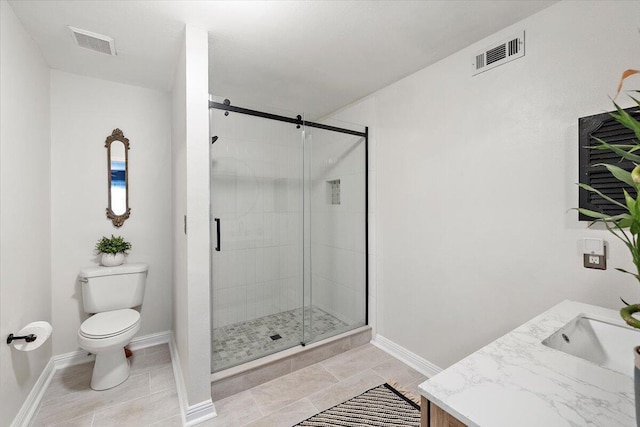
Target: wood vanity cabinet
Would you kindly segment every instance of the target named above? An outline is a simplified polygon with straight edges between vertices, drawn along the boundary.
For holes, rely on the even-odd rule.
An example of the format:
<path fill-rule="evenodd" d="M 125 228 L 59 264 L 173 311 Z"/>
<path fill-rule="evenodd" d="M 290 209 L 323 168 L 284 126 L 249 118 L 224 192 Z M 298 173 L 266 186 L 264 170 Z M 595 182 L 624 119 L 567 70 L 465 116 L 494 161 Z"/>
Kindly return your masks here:
<path fill-rule="evenodd" d="M 423 396 L 421 396 L 421 422 L 420 427 L 468 427 L 464 424 L 438 406 L 428 400 Z"/>

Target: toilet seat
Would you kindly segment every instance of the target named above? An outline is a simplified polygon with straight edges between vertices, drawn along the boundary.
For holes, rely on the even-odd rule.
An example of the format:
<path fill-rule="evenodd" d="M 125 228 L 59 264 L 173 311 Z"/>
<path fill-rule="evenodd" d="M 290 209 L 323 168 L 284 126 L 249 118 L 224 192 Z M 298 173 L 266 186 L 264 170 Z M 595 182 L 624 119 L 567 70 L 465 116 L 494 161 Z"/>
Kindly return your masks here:
<path fill-rule="evenodd" d="M 79 332 L 83 337 L 93 339 L 103 339 L 112 337 L 123 334 L 139 325 L 140 319 L 140 313 L 132 309 L 122 309 L 98 313 L 90 317 L 81 324 Z"/>

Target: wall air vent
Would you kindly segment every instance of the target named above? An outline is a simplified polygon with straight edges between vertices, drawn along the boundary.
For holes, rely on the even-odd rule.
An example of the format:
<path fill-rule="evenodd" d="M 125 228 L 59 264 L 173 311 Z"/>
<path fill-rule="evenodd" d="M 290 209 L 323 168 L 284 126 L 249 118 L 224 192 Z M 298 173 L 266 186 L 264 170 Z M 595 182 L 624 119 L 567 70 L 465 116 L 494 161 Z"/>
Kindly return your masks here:
<path fill-rule="evenodd" d="M 480 52 L 475 55 L 475 61 L 473 65 L 473 71 L 472 75 L 476 75 L 518 58 L 525 56 L 525 36 L 524 31 L 519 34 Z"/>
<path fill-rule="evenodd" d="M 105 54 L 115 56 L 116 54 L 114 39 L 110 37 L 84 30 L 69 26 L 71 32 L 74 40 L 79 47 L 88 49 Z"/>

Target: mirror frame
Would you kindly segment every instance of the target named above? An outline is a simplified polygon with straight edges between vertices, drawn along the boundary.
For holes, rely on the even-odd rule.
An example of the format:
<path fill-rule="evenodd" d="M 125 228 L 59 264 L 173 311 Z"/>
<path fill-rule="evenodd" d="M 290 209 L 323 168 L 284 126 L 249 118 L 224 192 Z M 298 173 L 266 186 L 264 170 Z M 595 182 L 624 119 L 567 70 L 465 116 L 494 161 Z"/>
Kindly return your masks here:
<path fill-rule="evenodd" d="M 106 217 L 111 220 L 114 226 L 118 228 L 122 226 L 125 220 L 129 218 L 131 210 L 129 206 L 129 195 L 128 186 L 129 182 L 128 175 L 128 152 L 130 147 L 129 143 L 129 139 L 125 137 L 122 131 L 118 128 L 113 130 L 111 135 L 106 138 L 105 142 L 105 146 L 107 149 L 107 164 L 108 186 L 108 206 L 106 209 Z M 124 213 L 120 215 L 116 215 L 112 210 L 111 197 L 111 145 L 114 141 L 118 141 L 124 143 L 125 161 L 125 183 L 126 205 L 126 209 Z"/>

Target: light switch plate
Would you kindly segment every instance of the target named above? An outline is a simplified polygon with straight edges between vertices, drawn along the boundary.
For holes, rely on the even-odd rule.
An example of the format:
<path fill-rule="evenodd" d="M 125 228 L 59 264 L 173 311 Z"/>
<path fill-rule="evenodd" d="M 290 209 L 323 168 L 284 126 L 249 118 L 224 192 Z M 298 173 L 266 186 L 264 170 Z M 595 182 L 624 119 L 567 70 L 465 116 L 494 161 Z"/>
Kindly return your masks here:
<path fill-rule="evenodd" d="M 586 254 L 605 255 L 605 243 L 603 239 L 599 238 L 584 238 L 583 242 L 584 248 L 584 253 Z"/>
<path fill-rule="evenodd" d="M 606 259 L 605 255 L 583 254 L 584 266 L 586 268 L 590 268 L 597 269 L 606 270 Z"/>

